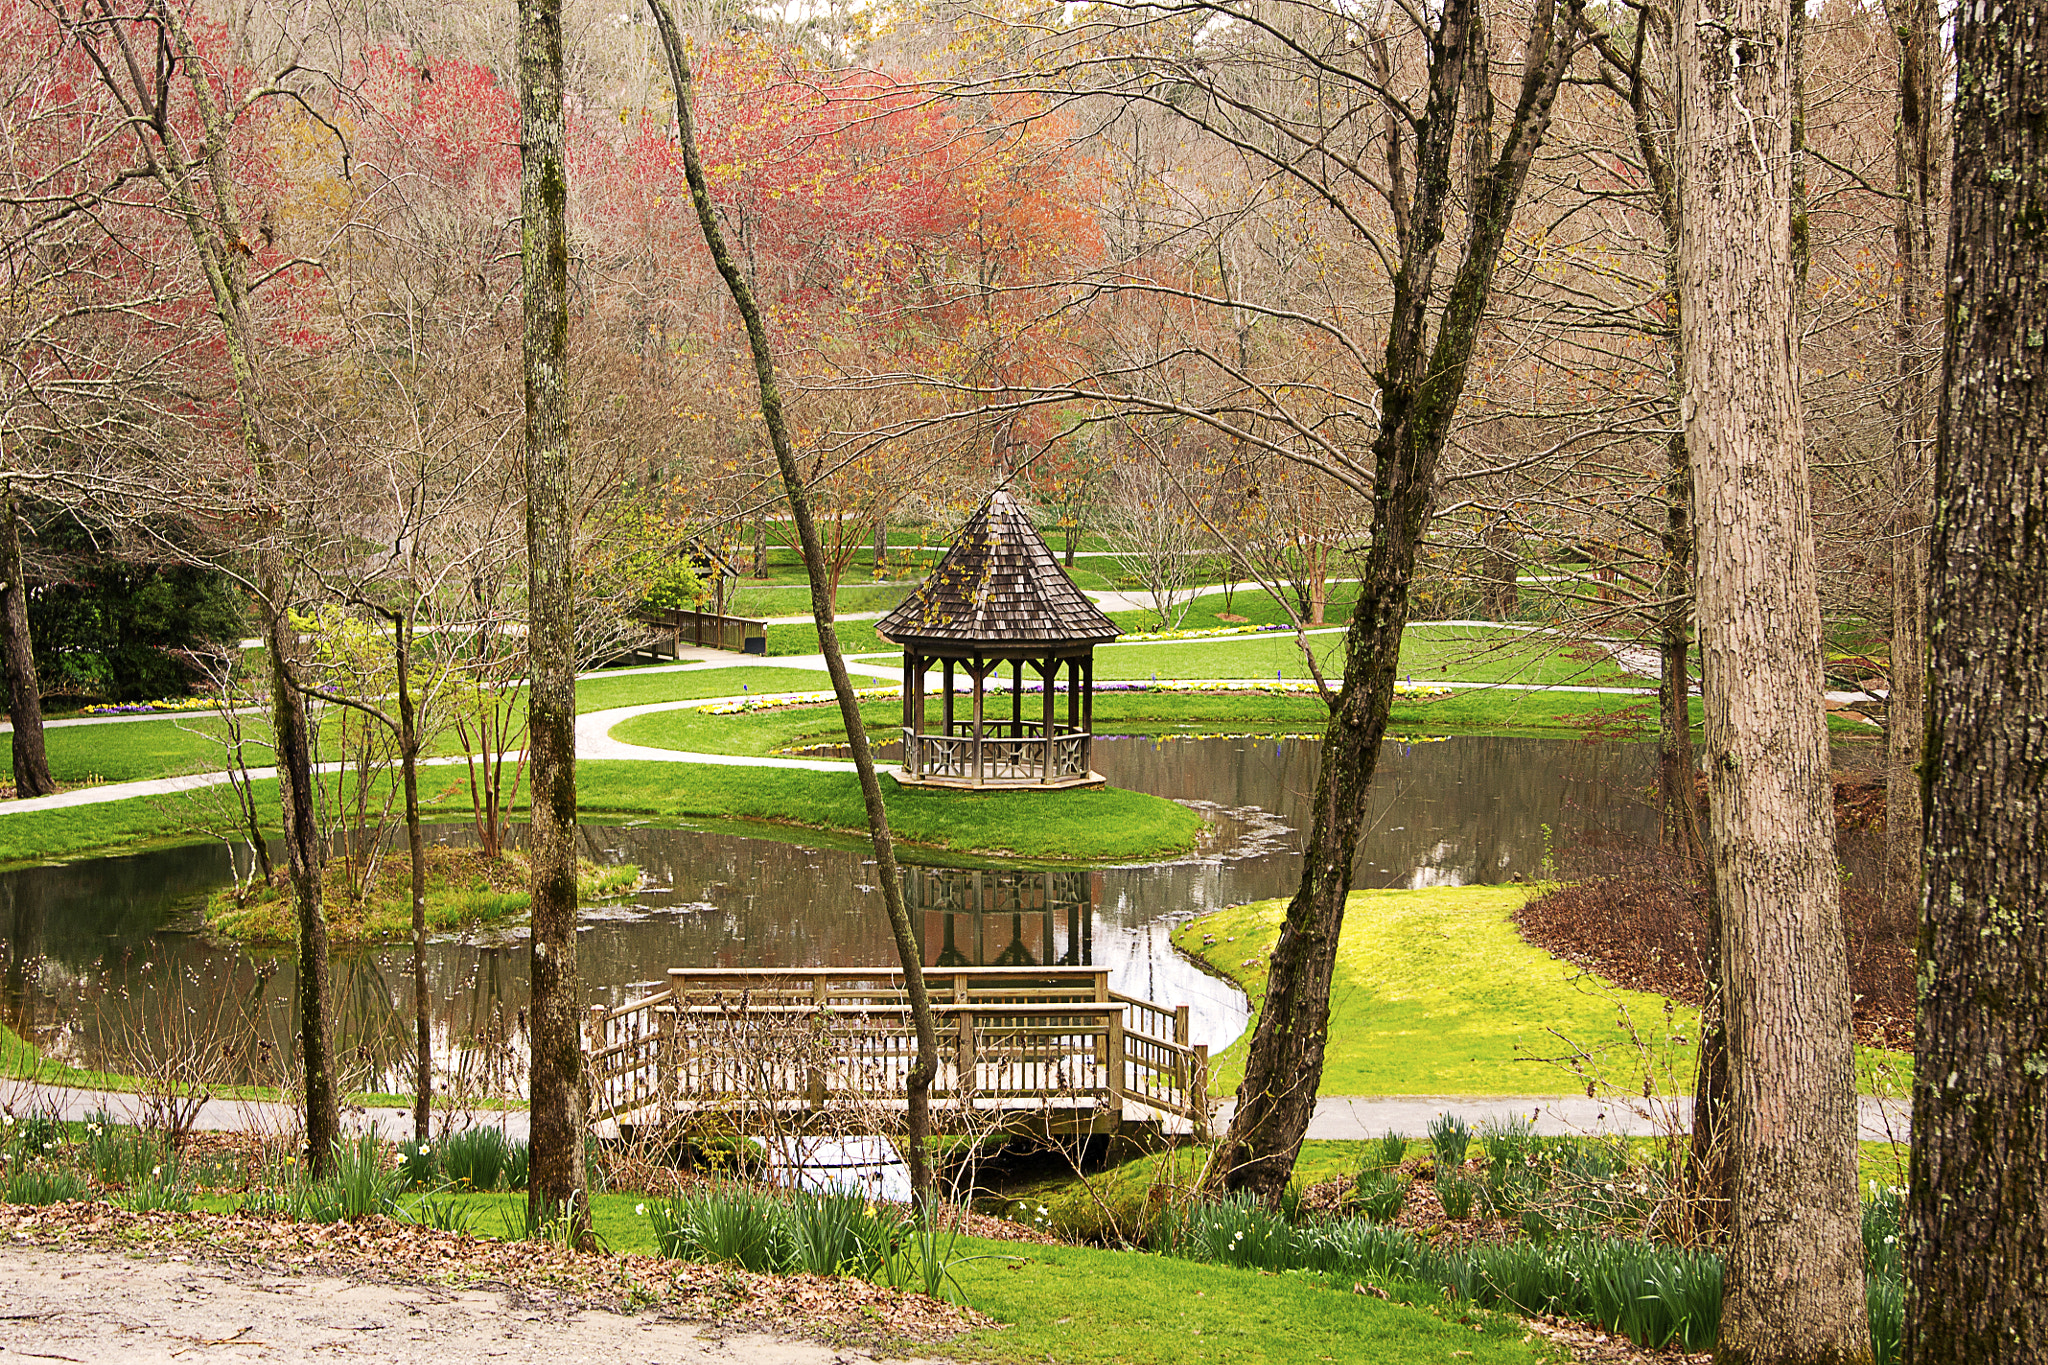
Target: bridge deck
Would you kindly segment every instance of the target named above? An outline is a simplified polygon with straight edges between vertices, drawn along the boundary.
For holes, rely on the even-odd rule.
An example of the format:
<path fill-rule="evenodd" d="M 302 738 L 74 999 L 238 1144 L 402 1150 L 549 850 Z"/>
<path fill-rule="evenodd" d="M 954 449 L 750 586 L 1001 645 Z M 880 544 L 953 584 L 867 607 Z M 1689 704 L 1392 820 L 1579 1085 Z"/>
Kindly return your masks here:
<path fill-rule="evenodd" d="M 616 1009 L 592 1008 L 586 1036 L 593 1119 L 635 1127 L 715 1113 L 741 1123 L 748 1116 L 865 1112 L 876 1125 L 893 1122 L 904 1107 L 916 1040 L 901 974 L 891 968 L 852 969 L 674 969 L 666 989 Z M 1112 992 L 1104 968 L 959 968 L 927 973 L 942 1060 L 931 1094 L 934 1127 L 1042 1126 L 1054 1132 L 1104 1132 L 1135 1121 L 1205 1137 L 1209 1122 L 1207 1047 L 1188 1042 L 1188 1007 L 1168 1007 Z"/>

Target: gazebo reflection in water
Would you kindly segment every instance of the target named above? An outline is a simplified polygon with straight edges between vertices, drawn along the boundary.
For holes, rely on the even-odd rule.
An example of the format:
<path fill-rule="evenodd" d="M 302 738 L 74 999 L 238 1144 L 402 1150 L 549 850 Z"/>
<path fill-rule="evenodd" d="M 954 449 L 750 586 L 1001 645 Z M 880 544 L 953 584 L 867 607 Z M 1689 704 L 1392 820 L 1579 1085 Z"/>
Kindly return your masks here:
<path fill-rule="evenodd" d="M 1085 869 L 1023 870 L 964 869 L 908 866 L 903 868 L 906 901 L 921 932 L 924 962 L 927 967 L 987 966 L 992 967 L 1088 966 L 1092 964 L 1093 874 Z"/>

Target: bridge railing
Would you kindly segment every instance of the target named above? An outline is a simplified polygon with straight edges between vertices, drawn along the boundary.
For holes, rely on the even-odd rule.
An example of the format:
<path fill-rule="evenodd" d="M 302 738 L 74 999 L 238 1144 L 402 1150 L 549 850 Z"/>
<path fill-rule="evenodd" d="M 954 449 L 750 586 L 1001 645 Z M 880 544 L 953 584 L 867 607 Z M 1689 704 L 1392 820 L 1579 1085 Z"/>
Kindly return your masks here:
<path fill-rule="evenodd" d="M 617 1008 L 592 1007 L 586 1039 L 592 1118 L 656 1122 L 691 1111 L 810 1108 L 849 1103 L 894 1104 L 904 1101 L 917 1038 L 899 973 L 875 969 L 770 972 L 679 969 L 670 973 L 669 989 Z M 967 969 L 935 972 L 928 977 L 942 1062 L 932 1088 L 935 1123 L 947 1121 L 945 1110 L 1092 1111 L 1119 1121 L 1130 1104 L 1188 1121 L 1203 1136 L 1209 1123 L 1207 1048 L 1189 1044 L 1187 1007 L 1170 1008 L 1108 991 L 1106 969 Z"/>

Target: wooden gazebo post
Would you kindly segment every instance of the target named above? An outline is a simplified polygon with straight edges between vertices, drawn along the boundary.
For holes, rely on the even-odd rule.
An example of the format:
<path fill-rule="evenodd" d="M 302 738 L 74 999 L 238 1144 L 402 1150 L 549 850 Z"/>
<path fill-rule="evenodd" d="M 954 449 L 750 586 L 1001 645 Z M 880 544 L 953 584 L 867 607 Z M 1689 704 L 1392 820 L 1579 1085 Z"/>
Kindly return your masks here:
<path fill-rule="evenodd" d="M 1095 646 L 1117 638 L 1118 628 L 1074 585 L 1011 495 L 998 491 L 968 520 L 952 548 L 916 593 L 877 622 L 878 634 L 904 648 L 904 758 L 900 780 L 908 784 L 976 788 L 1098 786 L 1103 779 L 1092 770 L 1092 653 Z M 927 731 L 923 672 L 936 662 L 942 670 L 942 727 L 935 733 Z M 953 694 L 956 663 L 972 677 L 972 721 L 964 733 L 956 729 Z M 1024 716 L 1021 691 L 1027 663 L 1045 689 L 1035 736 Z M 988 684 L 1006 662 L 1013 701 L 1007 721 L 987 707 Z M 1060 725 L 1056 691 L 1064 669 L 1068 702 L 1065 726 Z M 1062 757 L 1063 740 L 1072 753 Z"/>

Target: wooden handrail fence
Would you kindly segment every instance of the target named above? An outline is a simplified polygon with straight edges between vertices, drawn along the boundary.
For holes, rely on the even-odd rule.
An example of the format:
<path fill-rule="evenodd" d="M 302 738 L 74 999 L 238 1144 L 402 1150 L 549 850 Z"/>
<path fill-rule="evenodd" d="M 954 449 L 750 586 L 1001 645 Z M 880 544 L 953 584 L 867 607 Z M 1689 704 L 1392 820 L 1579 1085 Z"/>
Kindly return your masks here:
<path fill-rule="evenodd" d="M 707 1111 L 742 1118 L 747 1110 L 770 1105 L 782 1114 L 847 1102 L 886 1108 L 903 1104 L 917 1042 L 901 973 L 888 968 L 847 969 L 672 969 L 665 989 L 615 1008 L 592 1006 L 585 1031 L 592 1120 L 635 1126 L 666 1123 Z M 1208 1048 L 1190 1043 L 1188 1006 L 1164 1006 L 1111 991 L 1106 968 L 980 968 L 928 970 L 926 980 L 938 1028 L 942 1065 L 932 1090 L 934 1124 L 1043 1119 L 1065 1132 L 1113 1132 L 1126 1122 L 1187 1129 L 1206 1139 L 1210 1124 Z"/>
<path fill-rule="evenodd" d="M 633 647 L 630 653 L 655 657 L 677 658 L 685 646 L 707 647 L 745 653 L 765 654 L 766 621 L 760 619 L 683 609 L 649 609 L 636 612 L 633 619 L 649 629 L 649 635 Z"/>

